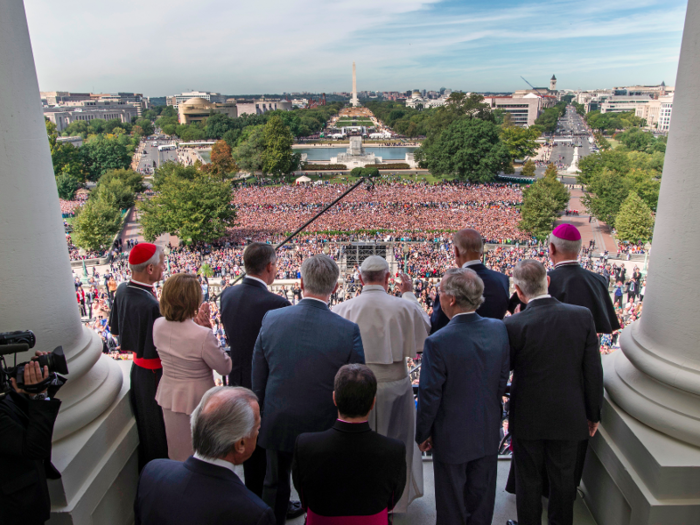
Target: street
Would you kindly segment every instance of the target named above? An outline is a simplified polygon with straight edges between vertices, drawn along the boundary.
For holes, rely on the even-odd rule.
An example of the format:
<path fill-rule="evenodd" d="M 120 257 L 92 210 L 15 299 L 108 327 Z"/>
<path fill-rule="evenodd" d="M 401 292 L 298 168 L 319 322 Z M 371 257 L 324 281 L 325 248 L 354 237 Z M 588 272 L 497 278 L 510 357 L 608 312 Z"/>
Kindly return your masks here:
<path fill-rule="evenodd" d="M 156 138 L 158 139 L 144 139 L 139 146 L 137 152 L 141 153 L 137 170 L 138 171 L 147 175 L 152 175 L 154 168 L 161 167 L 159 166 L 168 161 L 177 161 L 177 149 L 159 151 L 158 146 L 171 145 L 172 139 Z"/>

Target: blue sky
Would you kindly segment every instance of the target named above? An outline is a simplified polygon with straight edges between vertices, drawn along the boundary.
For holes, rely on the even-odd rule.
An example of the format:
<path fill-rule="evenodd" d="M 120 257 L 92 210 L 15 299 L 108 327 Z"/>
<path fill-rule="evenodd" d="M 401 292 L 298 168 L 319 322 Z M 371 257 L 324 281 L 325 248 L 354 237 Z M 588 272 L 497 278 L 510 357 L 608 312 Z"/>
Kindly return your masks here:
<path fill-rule="evenodd" d="M 41 90 L 93 91 L 98 92 L 135 91 L 154 97 L 196 89 L 235 94 L 305 91 L 320 92 L 351 90 L 351 62 L 357 62 L 358 90 L 393 90 L 453 88 L 468 91 L 509 91 L 526 88 L 520 74 L 537 86 L 546 86 L 554 73 L 561 89 L 589 89 L 635 84 L 674 84 L 686 7 L 684 0 L 537 0 L 446 1 L 432 0 L 261 0 L 243 2 L 232 0 L 123 0 L 117 3 L 80 0 L 24 0 Z"/>

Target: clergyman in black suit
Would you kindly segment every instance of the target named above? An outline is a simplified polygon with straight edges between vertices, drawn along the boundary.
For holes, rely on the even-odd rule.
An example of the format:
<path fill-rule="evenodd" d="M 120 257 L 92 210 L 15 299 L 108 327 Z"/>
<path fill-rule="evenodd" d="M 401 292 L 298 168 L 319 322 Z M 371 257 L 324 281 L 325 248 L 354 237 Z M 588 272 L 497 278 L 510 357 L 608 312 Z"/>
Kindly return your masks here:
<path fill-rule="evenodd" d="M 295 444 L 292 472 L 294 484 L 301 497 L 302 504 L 309 514 L 327 517 L 332 516 L 363 516 L 363 523 L 371 523 L 375 520 L 382 525 L 387 524 L 387 514 L 401 497 L 404 490 L 407 472 L 405 446 L 401 441 L 383 436 L 371 430 L 368 421 L 369 414 L 376 401 L 377 379 L 367 365 L 351 364 L 340 368 L 334 379 L 333 403 L 338 407 L 338 418 L 333 427 L 323 432 L 299 434 Z"/>
<path fill-rule="evenodd" d="M 524 260 L 515 267 L 513 277 L 519 299 L 528 306 L 525 310 L 505 319 L 511 350 L 510 362 L 513 373 L 510 408 L 509 429 L 512 436 L 516 499 L 519 525 L 540 525 L 542 510 L 542 471 L 546 472 L 549 485 L 548 515 L 551 524 L 568 525 L 573 524 L 573 508 L 576 495 L 575 469 L 579 444 L 594 435 L 598 427 L 603 397 L 603 374 L 594 317 L 587 308 L 562 303 L 547 294 L 549 278 L 543 265 L 536 260 Z"/>
<path fill-rule="evenodd" d="M 273 512 L 261 499 L 246 488 L 234 471 L 234 466 L 242 463 L 254 452 L 260 425 L 260 412 L 257 397 L 248 389 L 241 387 L 213 387 L 205 393 L 191 417 L 194 454 L 184 462 L 165 459 L 156 459 L 147 464 L 140 476 L 134 509 L 136 525 L 169 525 L 192 524 L 223 525 L 274 525 L 275 519 Z"/>
<path fill-rule="evenodd" d="M 475 312 L 481 317 L 497 319 L 503 319 L 509 305 L 509 280 L 507 276 L 499 272 L 487 269 L 482 262 L 483 254 L 483 241 L 481 235 L 475 229 L 462 229 L 454 234 L 453 241 L 455 260 L 458 268 L 469 268 L 475 271 L 484 284 L 484 302 Z M 431 335 L 448 324 L 449 319 L 441 307 L 439 293 L 433 305 L 433 312 L 431 316 Z"/>
<path fill-rule="evenodd" d="M 252 388 L 252 359 L 254 347 L 262 324 L 262 319 L 268 311 L 289 306 L 289 301 L 269 291 L 268 286 L 274 282 L 277 271 L 277 259 L 274 248 L 270 245 L 256 242 L 247 246 L 243 255 L 244 264 L 247 275 L 238 286 L 229 287 L 221 293 L 221 317 L 231 350 L 232 368 L 229 378 L 229 385 Z M 266 468 L 266 459 L 265 450 L 258 446 L 252 456 L 243 464 L 246 487 L 258 496 L 262 498 L 263 484 Z"/>
<path fill-rule="evenodd" d="M 470 525 L 491 525 L 495 501 L 499 439 L 502 411 L 501 400 L 506 388 L 510 370 L 508 335 L 503 321 L 481 317 L 476 311 L 483 300 L 484 283 L 472 269 L 449 269 L 440 284 L 444 310 L 451 320 L 447 325 L 425 341 L 419 387 L 416 441 L 424 452 L 433 448 L 437 525 L 465 524 Z"/>

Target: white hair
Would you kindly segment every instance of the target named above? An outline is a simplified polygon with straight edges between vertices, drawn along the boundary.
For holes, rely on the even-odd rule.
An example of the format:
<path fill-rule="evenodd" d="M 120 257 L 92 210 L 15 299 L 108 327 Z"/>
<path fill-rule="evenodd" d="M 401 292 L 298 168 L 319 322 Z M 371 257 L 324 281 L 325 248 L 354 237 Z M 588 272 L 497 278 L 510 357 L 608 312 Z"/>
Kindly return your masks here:
<path fill-rule="evenodd" d="M 205 393 L 200 402 L 191 415 L 190 419 L 193 448 L 200 456 L 213 459 L 226 457 L 240 439 L 252 436 L 255 430 L 255 413 L 251 403 L 258 402 L 257 396 L 249 389 L 242 387 L 231 387 L 221 386 L 211 388 Z M 206 407 L 210 400 L 222 392 L 228 394 L 213 408 L 207 411 Z"/>
<path fill-rule="evenodd" d="M 140 273 L 146 270 L 149 265 L 156 265 L 160 264 L 161 257 L 164 253 L 164 248 L 156 244 L 156 249 L 154 253 L 149 260 L 143 263 L 136 265 L 129 264 L 132 273 Z"/>
<path fill-rule="evenodd" d="M 565 240 L 557 237 L 552 233 L 549 237 L 549 243 L 554 245 L 557 249 L 559 251 L 566 254 L 572 254 L 578 256 L 581 249 L 582 243 L 582 239 L 575 241 L 569 240 Z"/>
<path fill-rule="evenodd" d="M 454 297 L 457 305 L 470 311 L 475 311 L 484 301 L 483 293 L 484 289 L 484 283 L 475 271 L 467 268 L 452 268 L 447 270 L 441 283 L 442 293 Z"/>
<path fill-rule="evenodd" d="M 321 254 L 305 259 L 301 267 L 301 277 L 304 282 L 304 287 L 307 292 L 315 295 L 324 296 L 330 295 L 333 291 L 337 283 L 340 273 L 337 263 L 331 257 Z"/>
<path fill-rule="evenodd" d="M 520 262 L 516 265 L 513 271 L 513 282 L 519 287 L 522 292 L 528 299 L 546 294 L 548 289 L 547 282 L 547 277 L 546 270 L 543 264 L 538 261 L 532 259 L 528 259 Z"/>

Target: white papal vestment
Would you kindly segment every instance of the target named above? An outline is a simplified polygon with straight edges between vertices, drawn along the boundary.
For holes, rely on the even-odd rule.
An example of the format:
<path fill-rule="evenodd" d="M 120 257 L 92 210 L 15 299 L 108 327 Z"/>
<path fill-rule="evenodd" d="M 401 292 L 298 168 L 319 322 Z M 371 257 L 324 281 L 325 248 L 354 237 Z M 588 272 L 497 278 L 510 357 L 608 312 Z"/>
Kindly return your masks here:
<path fill-rule="evenodd" d="M 402 441 L 406 444 L 407 464 L 407 485 L 401 498 L 394 508 L 394 512 L 405 512 L 409 503 L 423 494 L 423 472 L 421 454 L 415 442 L 415 429 L 416 411 L 411 383 L 408 374 L 406 358 L 413 357 L 422 350 L 430 329 L 428 317 L 413 294 L 407 291 L 401 298 L 390 295 L 380 285 L 366 285 L 359 296 L 332 307 L 334 312 L 359 325 L 365 356 L 366 363 L 376 376 L 378 381 L 376 406 L 370 414 L 369 423 L 371 428 L 382 435 Z"/>

